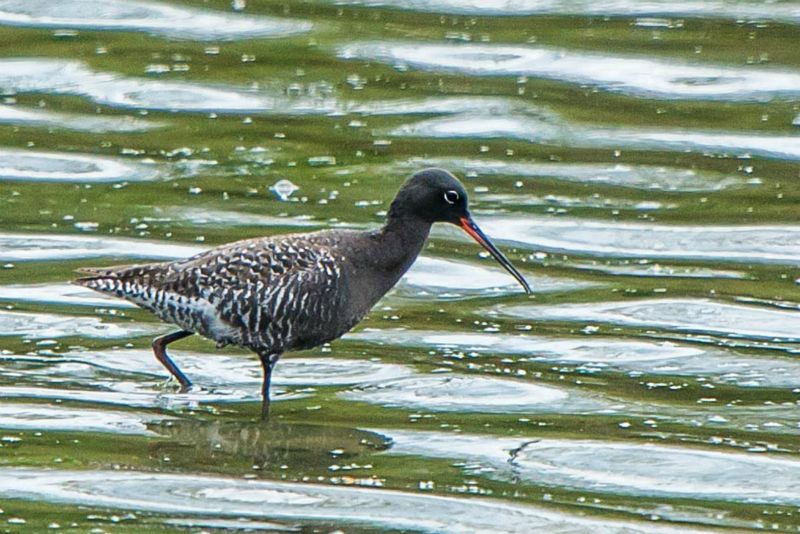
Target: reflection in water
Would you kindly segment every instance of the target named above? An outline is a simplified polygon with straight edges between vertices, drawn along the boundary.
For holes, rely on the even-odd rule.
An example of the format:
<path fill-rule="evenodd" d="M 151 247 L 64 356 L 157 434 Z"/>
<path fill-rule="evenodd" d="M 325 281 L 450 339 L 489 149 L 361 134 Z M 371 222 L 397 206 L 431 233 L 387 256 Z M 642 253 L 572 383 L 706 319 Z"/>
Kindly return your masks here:
<path fill-rule="evenodd" d="M 277 471 L 287 465 L 312 473 L 316 472 L 329 473 L 328 466 L 337 463 L 349 464 L 349 459 L 385 449 L 389 443 L 383 436 L 366 431 L 343 427 L 272 421 L 267 422 L 256 419 L 243 421 L 204 420 L 194 419 L 173 419 L 149 426 L 150 430 L 169 439 L 155 444 L 162 454 L 169 454 L 175 464 L 190 466 L 200 463 L 212 465 L 216 463 L 232 461 L 248 466 L 257 465 L 265 469 Z M 371 477 L 371 471 L 360 469 L 349 473 L 354 476 Z M 337 451 L 332 456 L 328 451 Z"/>

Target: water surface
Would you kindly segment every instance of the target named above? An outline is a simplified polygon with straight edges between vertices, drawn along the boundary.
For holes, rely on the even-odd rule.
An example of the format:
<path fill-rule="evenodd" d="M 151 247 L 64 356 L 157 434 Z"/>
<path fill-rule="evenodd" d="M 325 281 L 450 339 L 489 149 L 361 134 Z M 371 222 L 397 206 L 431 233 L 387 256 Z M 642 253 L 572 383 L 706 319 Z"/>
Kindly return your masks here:
<path fill-rule="evenodd" d="M 800 9 L 796 1 L 704 0 L 667 1 L 451 0 L 176 1 L 0 0 L 0 502 L 2 528 L 11 532 L 75 531 L 87 532 L 711 532 L 800 529 L 800 281 L 800 165 Z M 336 228 L 377 229 L 405 176 L 428 165 L 451 169 L 465 181 L 474 217 L 532 283 L 531 297 L 458 228 L 437 225 L 418 263 L 352 332 L 327 346 L 283 357 L 274 374 L 273 421 L 259 421 L 260 368 L 256 356 L 194 337 L 176 343 L 172 355 L 195 385 L 182 393 L 151 355 L 151 339 L 171 329 L 141 309 L 68 283 L 81 267 L 182 259 L 219 244 L 256 236 Z"/>

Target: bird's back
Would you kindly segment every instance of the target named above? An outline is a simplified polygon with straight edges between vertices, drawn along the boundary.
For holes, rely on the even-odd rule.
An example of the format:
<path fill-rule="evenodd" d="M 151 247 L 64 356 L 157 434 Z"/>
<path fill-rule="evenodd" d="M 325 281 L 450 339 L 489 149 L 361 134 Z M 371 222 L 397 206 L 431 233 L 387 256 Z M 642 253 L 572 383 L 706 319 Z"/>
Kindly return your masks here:
<path fill-rule="evenodd" d="M 251 239 L 216 248 L 182 261 L 85 270 L 88 276 L 76 280 L 78 284 L 123 298 L 151 311 L 164 320 L 217 341 L 218 345 L 234 344 L 260 351 L 280 352 L 311 347 L 339 337 L 360 319 L 346 309 L 348 282 L 342 256 L 336 253 L 342 240 L 352 239 L 352 234 L 338 231 L 324 231 L 314 233 Z"/>

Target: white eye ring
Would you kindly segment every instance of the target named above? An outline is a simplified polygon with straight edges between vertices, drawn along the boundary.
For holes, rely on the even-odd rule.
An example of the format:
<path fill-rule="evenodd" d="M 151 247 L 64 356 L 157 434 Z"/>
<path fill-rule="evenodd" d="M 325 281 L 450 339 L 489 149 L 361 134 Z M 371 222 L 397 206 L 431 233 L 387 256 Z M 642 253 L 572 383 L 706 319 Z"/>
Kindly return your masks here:
<path fill-rule="evenodd" d="M 448 203 L 452 205 L 456 203 L 459 199 L 460 198 L 458 192 L 454 190 L 449 190 L 444 193 L 444 200 Z"/>

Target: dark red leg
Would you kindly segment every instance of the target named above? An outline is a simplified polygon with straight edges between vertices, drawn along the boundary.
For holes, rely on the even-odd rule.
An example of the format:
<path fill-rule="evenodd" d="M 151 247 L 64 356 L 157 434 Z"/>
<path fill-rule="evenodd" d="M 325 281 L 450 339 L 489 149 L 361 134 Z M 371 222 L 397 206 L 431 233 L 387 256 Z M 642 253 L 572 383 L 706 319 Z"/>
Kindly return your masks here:
<path fill-rule="evenodd" d="M 181 392 L 186 392 L 191 386 L 190 380 L 186 377 L 169 357 L 166 351 L 166 346 L 170 343 L 184 338 L 193 334 L 193 332 L 187 331 L 177 331 L 154 339 L 152 345 L 154 353 L 159 362 L 178 380 L 181 385 Z"/>

